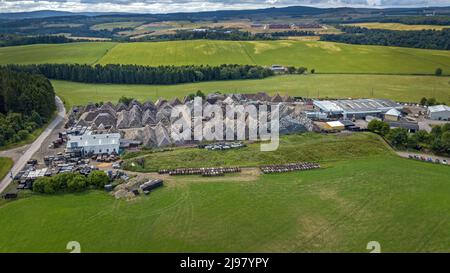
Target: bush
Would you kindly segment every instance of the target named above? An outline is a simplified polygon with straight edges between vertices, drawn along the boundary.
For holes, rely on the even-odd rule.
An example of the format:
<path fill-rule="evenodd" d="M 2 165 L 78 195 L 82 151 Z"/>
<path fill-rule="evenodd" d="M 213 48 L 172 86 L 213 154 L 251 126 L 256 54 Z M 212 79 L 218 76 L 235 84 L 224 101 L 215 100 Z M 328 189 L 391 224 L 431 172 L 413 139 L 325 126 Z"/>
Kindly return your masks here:
<path fill-rule="evenodd" d="M 67 190 L 67 185 L 70 180 L 74 178 L 76 174 L 70 173 L 60 173 L 62 174 L 55 175 L 54 178 L 55 183 L 58 189 L 58 191 L 63 192 Z"/>
<path fill-rule="evenodd" d="M 87 180 L 89 186 L 91 186 L 98 189 L 102 189 L 105 185 L 109 183 L 109 178 L 107 174 L 106 176 L 106 173 L 102 171 L 94 171 L 90 173 Z"/>
<path fill-rule="evenodd" d="M 435 75 L 437 76 L 441 76 L 443 72 L 444 71 L 440 68 L 437 68 L 435 71 Z"/>
<path fill-rule="evenodd" d="M 86 189 L 87 184 L 87 180 L 85 176 L 81 175 L 77 175 L 67 182 L 67 188 L 68 192 L 80 192 Z"/>
<path fill-rule="evenodd" d="M 390 129 L 389 124 L 386 123 L 382 121 L 375 119 L 374 119 L 370 121 L 368 125 L 368 130 L 370 131 L 381 135 L 384 136 L 388 134 Z"/>
<path fill-rule="evenodd" d="M 391 130 L 390 130 L 386 137 L 390 142 L 393 146 L 400 147 L 406 147 L 408 143 L 408 132 L 406 129 L 402 128 L 396 128 Z"/>
<path fill-rule="evenodd" d="M 38 177 L 33 184 L 32 190 L 35 192 L 42 193 L 46 192 L 45 191 L 45 185 L 49 182 L 47 181 L 48 177 Z"/>

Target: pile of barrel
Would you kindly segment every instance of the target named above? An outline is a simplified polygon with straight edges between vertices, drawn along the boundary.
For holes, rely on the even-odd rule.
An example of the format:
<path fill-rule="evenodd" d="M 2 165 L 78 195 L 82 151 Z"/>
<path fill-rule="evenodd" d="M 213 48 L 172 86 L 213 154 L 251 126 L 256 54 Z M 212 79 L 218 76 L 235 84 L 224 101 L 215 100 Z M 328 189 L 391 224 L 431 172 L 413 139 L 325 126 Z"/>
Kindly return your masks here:
<path fill-rule="evenodd" d="M 304 170 L 308 170 L 320 168 L 320 165 L 317 163 L 300 162 L 298 163 L 281 164 L 273 165 L 269 165 L 260 167 L 261 171 L 265 174 L 275 173 L 279 173 L 295 171 Z"/>
<path fill-rule="evenodd" d="M 242 170 L 238 167 L 215 167 L 211 168 L 189 168 L 167 169 L 162 169 L 158 171 L 159 174 L 180 175 L 192 175 L 213 176 L 221 176 L 225 174 L 226 173 L 236 173 L 241 171 Z"/>

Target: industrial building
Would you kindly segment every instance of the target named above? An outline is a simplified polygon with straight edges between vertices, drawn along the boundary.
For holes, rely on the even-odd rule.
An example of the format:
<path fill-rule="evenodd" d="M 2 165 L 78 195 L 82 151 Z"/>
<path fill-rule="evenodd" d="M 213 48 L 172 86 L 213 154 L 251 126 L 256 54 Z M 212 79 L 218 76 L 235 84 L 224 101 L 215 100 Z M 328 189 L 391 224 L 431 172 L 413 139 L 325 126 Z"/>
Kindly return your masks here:
<path fill-rule="evenodd" d="M 450 107 L 446 105 L 437 105 L 435 106 L 429 106 L 428 109 L 428 117 L 433 120 L 445 120 L 450 121 Z"/>
<path fill-rule="evenodd" d="M 385 113 L 384 118 L 385 121 L 398 121 L 401 117 L 402 116 L 401 112 L 394 108 L 391 109 Z"/>
<path fill-rule="evenodd" d="M 403 107 L 399 104 L 390 100 L 384 99 L 350 99 L 346 100 L 313 100 L 314 110 L 316 111 L 327 114 L 328 117 L 332 117 L 348 119 L 353 119 L 364 118 L 369 115 L 374 116 L 381 116 L 385 113 L 392 109 L 395 109 L 400 111 Z"/>
<path fill-rule="evenodd" d="M 105 134 L 93 134 L 91 132 L 81 135 L 70 135 L 67 144 L 67 152 L 79 152 L 84 155 L 91 154 L 97 155 L 100 154 L 106 154 L 119 153 L 120 143 L 120 137 L 121 137 L 119 133 Z"/>

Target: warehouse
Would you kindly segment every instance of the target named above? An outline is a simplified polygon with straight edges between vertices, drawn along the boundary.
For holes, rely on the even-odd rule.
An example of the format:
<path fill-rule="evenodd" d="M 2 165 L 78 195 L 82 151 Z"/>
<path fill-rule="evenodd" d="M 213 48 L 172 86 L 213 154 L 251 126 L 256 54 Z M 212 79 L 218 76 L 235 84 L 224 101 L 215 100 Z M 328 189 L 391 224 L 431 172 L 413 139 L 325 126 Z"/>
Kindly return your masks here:
<path fill-rule="evenodd" d="M 390 100 L 384 99 L 350 99 L 346 100 L 314 100 L 313 103 L 315 110 L 327 114 L 328 117 L 342 117 L 345 119 L 351 119 L 364 118 L 369 115 L 374 116 L 380 116 L 392 109 L 401 110 L 402 106 Z"/>
<path fill-rule="evenodd" d="M 96 134 L 86 133 L 88 134 L 74 136 L 70 136 L 67 145 L 67 152 L 71 152 L 80 151 L 83 155 L 94 154 L 110 154 L 119 152 L 120 140 L 120 134 L 116 133 L 110 134 Z"/>
<path fill-rule="evenodd" d="M 385 121 L 398 121 L 401 117 L 401 112 L 394 108 L 391 109 L 385 113 L 384 118 Z"/>
<path fill-rule="evenodd" d="M 450 107 L 445 105 L 437 105 L 435 106 L 429 106 L 428 109 L 428 117 L 433 120 L 446 120 L 450 121 Z"/>

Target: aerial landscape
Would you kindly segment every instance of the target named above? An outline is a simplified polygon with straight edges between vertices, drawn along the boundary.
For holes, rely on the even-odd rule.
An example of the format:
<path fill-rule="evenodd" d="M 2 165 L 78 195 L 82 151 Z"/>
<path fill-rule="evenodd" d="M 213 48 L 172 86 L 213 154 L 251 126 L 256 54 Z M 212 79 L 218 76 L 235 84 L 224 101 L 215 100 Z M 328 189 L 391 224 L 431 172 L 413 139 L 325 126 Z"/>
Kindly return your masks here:
<path fill-rule="evenodd" d="M 449 253 L 450 247 L 450 1 L 433 1 L 425 7 L 417 1 L 410 4 L 395 0 L 380 6 L 370 1 L 306 1 L 192 1 L 199 9 L 189 7 L 189 1 L 168 1 L 167 8 L 145 1 L 50 1 L 0 1 L 0 253 L 124 253 L 367 253 L 372 252 Z"/>

